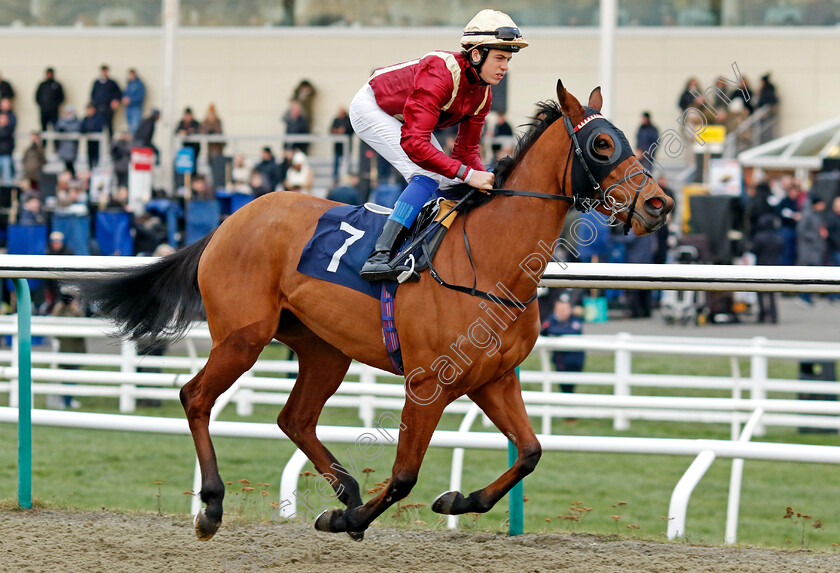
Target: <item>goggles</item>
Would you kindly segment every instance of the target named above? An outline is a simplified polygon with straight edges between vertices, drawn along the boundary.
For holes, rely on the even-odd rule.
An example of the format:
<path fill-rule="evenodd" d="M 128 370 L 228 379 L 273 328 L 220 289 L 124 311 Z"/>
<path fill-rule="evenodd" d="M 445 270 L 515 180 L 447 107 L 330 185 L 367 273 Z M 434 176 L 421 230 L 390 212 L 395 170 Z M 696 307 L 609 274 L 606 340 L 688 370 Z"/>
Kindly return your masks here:
<path fill-rule="evenodd" d="M 522 37 L 519 29 L 515 27 L 506 27 L 497 28 L 495 31 L 490 31 L 464 32 L 463 36 L 492 36 L 503 41 L 513 41 Z"/>

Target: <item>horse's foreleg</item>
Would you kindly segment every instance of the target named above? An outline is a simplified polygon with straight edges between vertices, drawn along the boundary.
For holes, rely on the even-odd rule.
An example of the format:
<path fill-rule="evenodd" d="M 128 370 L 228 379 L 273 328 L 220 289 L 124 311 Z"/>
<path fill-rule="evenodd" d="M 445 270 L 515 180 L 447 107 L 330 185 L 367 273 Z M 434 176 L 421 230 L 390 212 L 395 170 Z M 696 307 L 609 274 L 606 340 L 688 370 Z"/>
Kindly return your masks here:
<path fill-rule="evenodd" d="M 516 462 L 493 483 L 466 496 L 456 491 L 445 492 L 436 499 L 432 506 L 433 511 L 444 514 L 484 513 L 489 510 L 518 482 L 533 471 L 541 456 L 541 448 L 528 419 L 517 376 L 512 371 L 502 377 L 486 384 L 468 395 L 509 439 L 516 445 L 518 454 Z"/>
<path fill-rule="evenodd" d="M 295 385 L 277 419 L 277 424 L 308 458 L 331 485 L 340 501 L 350 508 L 361 506 L 362 502 L 358 483 L 316 436 L 316 425 L 325 402 L 340 386 L 351 360 L 337 349 L 329 345 L 300 324 L 294 336 L 281 336 L 282 340 L 291 346 L 298 353 L 299 371 Z M 363 539 L 363 533 L 350 535 L 357 540 Z"/>
<path fill-rule="evenodd" d="M 219 475 L 215 453 L 209 431 L 210 412 L 217 398 L 254 364 L 264 346 L 271 338 L 271 333 L 260 335 L 259 324 L 236 331 L 227 336 L 222 343 L 212 349 L 205 367 L 181 389 L 180 396 L 194 441 L 202 478 L 201 500 L 206 504 L 206 509 L 201 510 L 195 520 L 196 534 L 200 540 L 209 540 L 221 525 L 224 485 Z"/>
<path fill-rule="evenodd" d="M 440 397 L 430 405 L 419 405 L 407 398 L 402 414 L 396 458 L 393 467 L 390 481 L 384 490 L 364 505 L 346 510 L 334 509 L 323 512 L 314 523 L 317 530 L 332 532 L 362 532 L 380 515 L 392 505 L 408 495 L 416 482 L 420 467 L 432 436 L 445 406 L 444 400 Z M 416 396 L 430 396 L 437 386 L 437 379 L 427 381 L 412 385 L 412 390 Z"/>

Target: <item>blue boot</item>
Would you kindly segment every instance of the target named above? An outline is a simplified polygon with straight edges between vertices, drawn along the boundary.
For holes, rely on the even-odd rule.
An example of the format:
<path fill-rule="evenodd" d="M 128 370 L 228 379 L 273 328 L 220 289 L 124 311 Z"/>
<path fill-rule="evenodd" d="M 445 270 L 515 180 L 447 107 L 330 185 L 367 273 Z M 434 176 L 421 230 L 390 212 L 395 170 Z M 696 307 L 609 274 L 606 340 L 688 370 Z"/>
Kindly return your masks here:
<path fill-rule="evenodd" d="M 416 175 L 411 180 L 396 202 L 394 209 L 386 222 L 374 247 L 374 251 L 361 270 L 360 277 L 369 281 L 394 280 L 408 268 L 401 265 L 392 267 L 390 262 L 402 231 L 411 227 L 422 207 L 433 195 L 439 184 L 428 176 Z"/>

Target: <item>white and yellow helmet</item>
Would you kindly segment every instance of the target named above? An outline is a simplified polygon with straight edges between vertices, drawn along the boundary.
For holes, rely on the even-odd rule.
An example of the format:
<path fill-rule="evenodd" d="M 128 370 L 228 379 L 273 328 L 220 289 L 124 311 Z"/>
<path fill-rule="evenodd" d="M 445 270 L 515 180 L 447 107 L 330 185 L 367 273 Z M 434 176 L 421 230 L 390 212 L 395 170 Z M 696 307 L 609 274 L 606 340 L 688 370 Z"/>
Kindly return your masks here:
<path fill-rule="evenodd" d="M 489 49 L 497 49 L 510 52 L 516 52 L 529 45 L 523 38 L 520 31 L 512 19 L 505 13 L 490 9 L 485 9 L 476 14 L 464 28 L 461 40 L 461 45 L 466 51 L 478 47 L 485 47 Z"/>

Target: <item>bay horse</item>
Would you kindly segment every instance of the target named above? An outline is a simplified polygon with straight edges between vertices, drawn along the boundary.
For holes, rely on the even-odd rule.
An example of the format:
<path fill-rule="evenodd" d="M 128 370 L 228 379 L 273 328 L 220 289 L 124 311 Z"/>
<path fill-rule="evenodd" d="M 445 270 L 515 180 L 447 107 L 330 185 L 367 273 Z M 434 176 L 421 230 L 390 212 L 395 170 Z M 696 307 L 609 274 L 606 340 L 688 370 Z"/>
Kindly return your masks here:
<path fill-rule="evenodd" d="M 365 294 L 299 273 L 295 268 L 320 216 L 336 203 L 299 194 L 280 192 L 265 195 L 236 211 L 206 238 L 145 267 L 81 285 L 83 298 L 98 303 L 99 311 L 122 325 L 124 334 L 135 339 L 182 334 L 192 320 L 206 316 L 213 343 L 206 365 L 181 389 L 180 396 L 196 448 L 202 479 L 200 497 L 206 506 L 195 518 L 198 539 L 209 540 L 221 525 L 224 488 L 209 432 L 209 416 L 216 399 L 255 363 L 263 347 L 275 338 L 298 353 L 299 375 L 276 423 L 327 480 L 346 509 L 327 510 L 314 521 L 317 530 L 346 533 L 359 540 L 368 526 L 391 505 L 408 495 L 445 406 L 466 394 L 518 448 L 518 460 L 493 483 L 468 495 L 446 491 L 433 504 L 434 511 L 448 515 L 488 511 L 518 482 L 534 470 L 542 450 L 528 419 L 515 369 L 528 356 L 541 330 L 535 296 L 540 267 L 549 261 L 545 245 L 555 245 L 571 203 L 593 207 L 641 235 L 659 228 L 674 205 L 638 162 L 621 132 L 598 114 L 602 103 L 600 88 L 593 90 L 586 108 L 557 81 L 558 104 L 546 101 L 511 159 L 497 170 L 497 183 L 509 188 L 485 205 L 455 219 L 435 258 L 436 275 L 459 285 L 474 283 L 473 292 L 497 291 L 484 299 L 447 289 L 428 277 L 401 286 L 396 297 L 396 324 L 402 343 L 407 399 L 402 412 L 397 450 L 390 481 L 384 490 L 364 504 L 357 481 L 316 437 L 316 424 L 325 402 L 339 388 L 352 359 L 396 374 L 385 348 L 378 301 Z M 470 258 L 460 235 L 469 236 Z"/>

